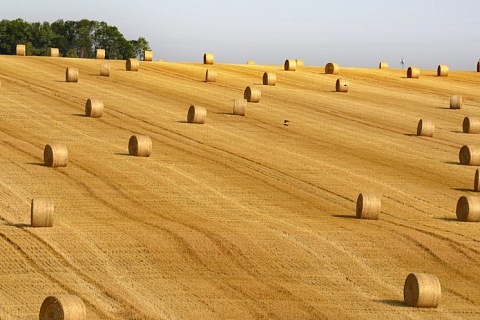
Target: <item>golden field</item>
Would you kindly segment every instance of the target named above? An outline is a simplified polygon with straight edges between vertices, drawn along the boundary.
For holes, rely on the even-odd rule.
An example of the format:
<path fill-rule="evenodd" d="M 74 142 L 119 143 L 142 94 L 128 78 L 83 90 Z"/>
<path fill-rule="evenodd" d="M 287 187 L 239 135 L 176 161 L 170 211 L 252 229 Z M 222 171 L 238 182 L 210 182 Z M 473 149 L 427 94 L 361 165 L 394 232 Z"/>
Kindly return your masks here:
<path fill-rule="evenodd" d="M 419 79 L 407 79 L 405 69 L 341 68 L 339 75 L 325 75 L 324 66 L 308 66 L 285 72 L 282 65 L 259 65 L 140 62 L 139 72 L 125 72 L 125 61 L 36 57 L 0 56 L 0 185 L 0 319 L 37 319 L 41 304 L 47 296 L 67 293 L 79 296 L 86 306 L 88 319 L 480 319 L 480 224 L 456 221 L 456 202 L 461 195 L 473 195 L 473 181 L 476 167 L 459 165 L 458 153 L 462 145 L 480 145 L 480 135 L 462 133 L 462 122 L 465 117 L 480 116 L 480 72 L 450 70 L 448 77 L 436 77 L 436 70 L 422 70 Z M 403 302 L 403 283 L 410 272 L 435 273 L 442 285 L 441 303 L 437 309 L 407 307 Z M 53 228 L 31 228 L 30 200 L 44 197 L 54 200 L 55 212 Z M 354 218 L 358 193 L 382 193 L 382 210 L 379 221 Z M 57 142 L 68 146 L 68 166 L 53 168 L 43 165 L 44 145 Z M 243 96 L 244 88 L 255 85 L 262 87 L 260 103 L 248 103 L 245 117 L 232 115 L 233 99 Z M 139 133 L 152 138 L 151 157 L 136 157 L 128 155 L 128 138 Z M 106 106 L 102 118 L 84 117 L 85 103 L 88 98 L 101 98 Z M 206 124 L 192 124 L 185 121 L 191 104 L 207 108 Z M 418 119 L 431 119 L 436 124 L 433 138 L 415 136 Z M 451 95 L 464 95 L 466 105 L 460 110 L 448 109 Z M 66 67 L 79 68 L 79 83 L 65 82 Z M 265 71 L 276 73 L 277 86 L 262 86 L 262 75 Z M 335 81 L 339 78 L 349 79 L 349 93 L 335 93 Z M 206 68 L 216 69 L 216 82 L 204 82 Z M 111 77 L 99 76 L 100 64 L 110 62 Z"/>

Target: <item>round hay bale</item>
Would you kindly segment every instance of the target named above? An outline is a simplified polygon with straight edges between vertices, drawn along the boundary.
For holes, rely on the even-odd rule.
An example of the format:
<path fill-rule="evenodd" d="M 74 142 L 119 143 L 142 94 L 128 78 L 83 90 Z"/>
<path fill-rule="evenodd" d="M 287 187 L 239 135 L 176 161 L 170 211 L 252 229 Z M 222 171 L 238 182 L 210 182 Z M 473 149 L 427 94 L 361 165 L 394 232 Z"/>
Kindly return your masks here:
<path fill-rule="evenodd" d="M 275 73 L 271 73 L 265 72 L 263 75 L 263 85 L 267 85 L 274 86 L 276 85 L 276 75 Z"/>
<path fill-rule="evenodd" d="M 477 192 L 479 191 L 479 186 L 480 186 L 479 182 L 480 178 L 480 170 L 478 169 L 476 169 L 474 180 L 474 191 Z"/>
<path fill-rule="evenodd" d="M 244 92 L 244 98 L 247 99 L 248 102 L 258 103 L 260 101 L 261 95 L 261 89 L 258 87 L 253 87 L 247 86 Z"/>
<path fill-rule="evenodd" d="M 463 146 L 462 146 L 459 152 L 459 160 L 462 165 L 470 165 L 475 166 L 480 165 L 480 148 L 476 146 L 471 146 L 465 145 Z"/>
<path fill-rule="evenodd" d="M 345 79 L 337 79 L 336 82 L 336 92 L 348 92 L 349 85 L 349 81 Z"/>
<path fill-rule="evenodd" d="M 462 109 L 464 104 L 464 99 L 462 95 L 452 95 L 450 99 L 450 109 Z"/>
<path fill-rule="evenodd" d="M 409 67 L 407 70 L 407 78 L 409 78 L 418 79 L 420 76 L 420 69 L 417 67 Z"/>
<path fill-rule="evenodd" d="M 412 307 L 431 308 L 437 308 L 441 299 L 441 287 L 439 279 L 434 274 L 418 273 L 410 273 L 405 280 L 404 289 L 404 303 Z"/>
<path fill-rule="evenodd" d="M 214 64 L 214 54 L 210 53 L 205 53 L 203 57 L 203 62 L 204 64 L 208 64 L 210 65 Z"/>
<path fill-rule="evenodd" d="M 338 64 L 334 63 L 327 63 L 325 67 L 325 73 L 328 74 L 338 74 L 340 70 L 340 68 Z"/>
<path fill-rule="evenodd" d="M 211 68 L 206 70 L 205 81 L 206 82 L 214 82 L 216 81 L 217 73 L 215 69 L 211 69 Z"/>
<path fill-rule="evenodd" d="M 50 296 L 45 299 L 42 304 L 39 313 L 39 320 L 86 320 L 86 308 L 83 302 L 79 297 L 75 295 L 65 294 L 58 294 L 60 295 Z"/>
<path fill-rule="evenodd" d="M 480 133 L 480 118 L 472 117 L 465 117 L 462 125 L 464 134 L 465 133 L 476 134 Z"/>
<path fill-rule="evenodd" d="M 50 48 L 50 57 L 59 57 L 59 49 L 57 48 Z"/>
<path fill-rule="evenodd" d="M 139 69 L 139 61 L 135 58 L 130 58 L 126 60 L 126 70 L 129 71 L 138 71 Z"/>
<path fill-rule="evenodd" d="M 296 62 L 297 67 L 303 67 L 304 65 L 304 60 L 302 59 L 297 59 L 295 60 Z"/>
<path fill-rule="evenodd" d="M 130 137 L 128 145 L 128 150 L 130 155 L 142 157 L 149 157 L 151 153 L 152 149 L 152 142 L 150 137 L 145 135 L 134 135 Z"/>
<path fill-rule="evenodd" d="M 93 98 L 94 99 L 89 99 L 86 101 L 85 110 L 85 115 L 88 117 L 99 118 L 102 116 L 104 108 L 104 104 L 102 100 L 101 99 Z"/>
<path fill-rule="evenodd" d="M 364 194 L 360 193 L 357 199 L 356 208 L 356 217 L 360 219 L 378 220 L 381 212 L 381 195 L 379 194 L 370 193 Z"/>
<path fill-rule="evenodd" d="M 105 59 L 105 49 L 96 49 L 96 59 Z"/>
<path fill-rule="evenodd" d="M 166 62 L 165 59 L 158 59 L 157 62 L 164 63 L 162 62 Z"/>
<path fill-rule="evenodd" d="M 465 222 L 480 222 L 480 197 L 474 196 L 462 196 L 457 200 L 456 212 L 457 220 Z"/>
<path fill-rule="evenodd" d="M 480 59 L 477 63 L 477 72 L 480 72 Z"/>
<path fill-rule="evenodd" d="M 236 98 L 234 101 L 233 110 L 233 114 L 236 115 L 245 116 L 247 103 L 247 100 L 243 98 Z"/>
<path fill-rule="evenodd" d="M 417 126 L 417 136 L 433 137 L 435 126 L 432 120 L 426 119 L 420 119 Z"/>
<path fill-rule="evenodd" d="M 151 50 L 145 50 L 144 53 L 144 61 L 153 61 L 153 51 Z"/>
<path fill-rule="evenodd" d="M 247 63 L 247 65 L 255 65 L 255 61 L 253 60 L 248 60 Z"/>
<path fill-rule="evenodd" d="M 16 55 L 19 56 L 25 56 L 26 54 L 26 46 L 22 44 L 17 44 L 16 47 Z"/>
<path fill-rule="evenodd" d="M 297 66 L 296 61 L 297 60 L 287 59 L 284 64 L 284 70 L 289 71 L 296 71 Z"/>
<path fill-rule="evenodd" d="M 111 69 L 109 64 L 105 63 L 103 64 L 101 64 L 100 69 L 100 76 L 110 77 L 110 71 Z"/>
<path fill-rule="evenodd" d="M 78 73 L 78 68 L 68 67 L 66 70 L 66 82 L 78 82 L 78 77 L 79 71 Z"/>
<path fill-rule="evenodd" d="M 204 124 L 206 119 L 207 111 L 205 107 L 191 105 L 188 111 L 187 116 L 187 122 L 189 123 Z"/>
<path fill-rule="evenodd" d="M 380 62 L 379 65 L 379 69 L 388 69 L 388 62 Z"/>
<path fill-rule="evenodd" d="M 31 227 L 53 227 L 54 207 L 53 200 L 46 198 L 37 198 L 31 200 Z"/>
<path fill-rule="evenodd" d="M 44 164 L 49 167 L 66 167 L 68 162 L 68 150 L 66 146 L 62 144 L 55 143 L 51 144 L 47 144 L 44 149 Z"/>
<path fill-rule="evenodd" d="M 439 65 L 437 68 L 437 76 L 440 77 L 448 77 L 449 69 L 450 68 L 446 65 Z"/>

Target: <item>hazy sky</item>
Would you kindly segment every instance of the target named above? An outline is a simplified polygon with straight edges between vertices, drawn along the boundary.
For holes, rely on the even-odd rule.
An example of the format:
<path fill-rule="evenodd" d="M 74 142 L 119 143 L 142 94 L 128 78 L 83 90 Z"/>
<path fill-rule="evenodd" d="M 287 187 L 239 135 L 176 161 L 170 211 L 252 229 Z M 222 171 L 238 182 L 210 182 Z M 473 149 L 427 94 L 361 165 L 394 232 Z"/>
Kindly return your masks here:
<path fill-rule="evenodd" d="M 360 1 L 346 0 L 290 0 L 239 0 L 235 1 L 219 0 L 192 0 L 162 1 L 144 0 L 136 2 L 130 0 L 102 1 L 85 0 L 72 2 L 51 0 L 17 0 L 0 2 L 0 18 L 9 20 L 21 18 L 29 22 L 85 19 L 103 21 L 118 28 L 129 41 L 142 36 L 148 40 L 154 54 L 154 60 L 162 59 L 183 62 L 201 62 L 205 52 L 213 52 L 217 63 L 244 63 L 248 60 L 255 60 L 257 64 L 282 64 L 287 59 L 304 59 L 306 65 L 324 66 L 327 62 L 335 62 L 343 66 L 376 67 L 380 61 L 388 61 L 391 68 L 401 68 L 400 59 L 405 57 L 405 67 L 417 66 L 423 69 L 435 69 L 440 64 L 448 64 L 451 70 L 474 70 L 480 55 L 480 0 L 447 1 L 443 0 L 364 0 Z"/>

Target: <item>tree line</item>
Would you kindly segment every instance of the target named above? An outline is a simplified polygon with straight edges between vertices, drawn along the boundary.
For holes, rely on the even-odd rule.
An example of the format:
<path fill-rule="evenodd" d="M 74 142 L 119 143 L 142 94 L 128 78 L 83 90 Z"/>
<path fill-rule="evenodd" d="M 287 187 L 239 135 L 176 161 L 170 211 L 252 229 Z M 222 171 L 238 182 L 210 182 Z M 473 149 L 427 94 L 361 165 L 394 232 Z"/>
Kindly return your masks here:
<path fill-rule="evenodd" d="M 60 56 L 68 57 L 87 58 L 94 58 L 96 49 L 105 49 L 105 59 L 126 59 L 134 57 L 141 58 L 145 50 L 150 50 L 148 42 L 145 38 L 140 37 L 136 40 L 126 40 L 122 33 L 114 26 L 109 26 L 107 23 L 83 19 L 79 21 L 70 21 L 58 20 L 52 23 L 46 22 L 41 23 L 37 22 L 30 23 L 21 19 L 11 20 L 4 19 L 0 23 L 0 54 L 12 55 L 16 54 L 16 44 L 25 44 L 26 48 L 26 55 L 39 56 L 46 56 L 50 54 L 50 48 L 58 48 Z"/>

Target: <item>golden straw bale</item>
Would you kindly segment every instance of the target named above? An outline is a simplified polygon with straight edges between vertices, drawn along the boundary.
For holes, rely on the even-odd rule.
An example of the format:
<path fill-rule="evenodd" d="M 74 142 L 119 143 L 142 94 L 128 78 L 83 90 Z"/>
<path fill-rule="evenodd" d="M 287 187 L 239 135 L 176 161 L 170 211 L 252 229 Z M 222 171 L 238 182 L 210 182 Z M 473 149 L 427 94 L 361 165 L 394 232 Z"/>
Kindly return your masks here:
<path fill-rule="evenodd" d="M 276 75 L 275 73 L 271 73 L 265 72 L 263 75 L 263 85 L 267 85 L 274 86 L 276 85 Z"/>
<path fill-rule="evenodd" d="M 204 124 L 206 119 L 207 111 L 205 107 L 191 105 L 188 111 L 187 116 L 187 122 L 190 123 L 200 124 Z"/>
<path fill-rule="evenodd" d="M 247 103 L 247 100 L 243 98 L 237 98 L 234 100 L 233 113 L 235 115 L 245 116 Z"/>
<path fill-rule="evenodd" d="M 439 65 L 437 68 L 437 76 L 442 77 L 448 77 L 449 69 L 450 68 L 446 65 Z"/>
<path fill-rule="evenodd" d="M 47 144 L 44 149 L 44 164 L 49 167 L 66 167 L 68 162 L 68 150 L 66 146 L 62 144 L 56 143 L 51 144 Z"/>
<path fill-rule="evenodd" d="M 462 196 L 457 200 L 456 212 L 457 220 L 465 222 L 480 222 L 480 197 L 476 196 Z"/>
<path fill-rule="evenodd" d="M 157 62 L 164 63 L 162 62 L 166 62 L 165 59 L 158 59 Z"/>
<path fill-rule="evenodd" d="M 284 64 L 284 70 L 289 71 L 296 71 L 297 65 L 296 66 L 296 61 L 297 60 L 287 59 Z"/>
<path fill-rule="evenodd" d="M 54 296 L 50 296 L 45 299 L 42 304 L 39 313 L 39 320 L 87 320 L 86 312 L 86 308 L 83 302 L 79 297 L 75 295 L 65 294 L 59 294 Z"/>
<path fill-rule="evenodd" d="M 85 115 L 88 117 L 99 118 L 102 116 L 104 108 L 104 104 L 102 100 L 97 98 L 91 98 L 93 99 L 89 99 L 86 101 L 85 110 Z"/>
<path fill-rule="evenodd" d="M 59 57 L 59 49 L 57 48 L 50 48 L 50 57 Z"/>
<path fill-rule="evenodd" d="M 151 153 L 152 149 L 152 142 L 150 137 L 145 135 L 133 135 L 129 140 L 128 146 L 129 154 L 134 156 L 145 157 L 149 157 Z"/>
<path fill-rule="evenodd" d="M 139 61 L 135 58 L 130 58 L 126 60 L 126 70 L 129 71 L 138 71 L 139 69 Z"/>
<path fill-rule="evenodd" d="M 153 51 L 151 50 L 145 50 L 144 53 L 144 61 L 153 61 Z"/>
<path fill-rule="evenodd" d="M 420 119 L 417 126 L 417 136 L 433 137 L 434 132 L 435 128 L 435 125 L 432 120 L 428 119 Z"/>
<path fill-rule="evenodd" d="M 303 67 L 304 65 L 304 60 L 302 59 L 298 59 L 294 60 L 296 61 L 296 66 L 299 67 Z"/>
<path fill-rule="evenodd" d="M 388 69 L 388 62 L 380 62 L 379 65 L 379 69 Z"/>
<path fill-rule="evenodd" d="M 105 49 L 96 49 L 96 59 L 105 59 L 106 54 L 105 53 Z"/>
<path fill-rule="evenodd" d="M 480 118 L 474 117 L 465 117 L 462 125 L 464 134 L 465 133 L 476 134 L 480 133 Z"/>
<path fill-rule="evenodd" d="M 110 73 L 111 67 L 110 69 L 110 64 L 106 63 L 102 63 L 100 67 L 100 76 L 110 77 Z"/>
<path fill-rule="evenodd" d="M 255 61 L 253 60 L 248 60 L 247 63 L 247 65 L 255 65 Z"/>
<path fill-rule="evenodd" d="M 450 109 L 462 109 L 464 104 L 464 99 L 462 95 L 452 95 L 450 99 Z"/>
<path fill-rule="evenodd" d="M 441 299 L 441 287 L 439 279 L 434 274 L 418 273 L 410 273 L 405 280 L 404 289 L 404 303 L 412 307 L 431 308 L 437 308 Z"/>
<path fill-rule="evenodd" d="M 26 54 L 26 46 L 22 44 L 17 44 L 16 47 L 16 55 L 19 56 L 25 56 Z"/>
<path fill-rule="evenodd" d="M 261 90 L 260 88 L 256 86 L 253 87 L 247 86 L 244 92 L 244 98 L 247 99 L 248 102 L 258 103 L 260 101 L 261 95 Z"/>
<path fill-rule="evenodd" d="M 466 145 L 462 146 L 459 152 L 459 160 L 462 165 L 470 165 L 475 166 L 480 165 L 480 148 L 477 146 Z"/>
<path fill-rule="evenodd" d="M 212 69 L 210 68 L 206 70 L 205 81 L 206 82 L 214 82 L 216 81 L 217 73 L 215 69 Z"/>
<path fill-rule="evenodd" d="M 407 78 L 419 79 L 418 78 L 420 77 L 420 69 L 417 67 L 409 67 L 407 71 Z"/>
<path fill-rule="evenodd" d="M 477 72 L 480 72 L 480 59 L 477 63 Z"/>
<path fill-rule="evenodd" d="M 476 169 L 474 180 L 474 191 L 476 192 L 480 191 L 479 189 L 480 183 L 479 185 L 480 175 L 480 170 L 478 169 Z"/>
<path fill-rule="evenodd" d="M 356 208 L 356 217 L 360 219 L 378 220 L 381 212 L 381 194 L 368 193 L 364 194 L 360 193 L 357 199 Z"/>
<path fill-rule="evenodd" d="M 68 67 L 66 70 L 66 82 L 78 82 L 78 77 L 79 75 L 78 68 Z"/>
<path fill-rule="evenodd" d="M 340 70 L 340 68 L 338 64 L 336 63 L 327 63 L 325 67 L 325 73 L 328 74 L 338 74 Z"/>
<path fill-rule="evenodd" d="M 336 92 L 348 92 L 349 86 L 349 81 L 345 79 L 337 79 L 336 82 Z"/>
<path fill-rule="evenodd" d="M 46 198 L 37 198 L 31 200 L 31 227 L 53 227 L 54 209 L 54 204 L 52 199 Z"/>
<path fill-rule="evenodd" d="M 214 64 L 214 54 L 212 53 L 205 53 L 203 57 L 203 62 L 204 64 L 208 64 L 210 65 Z"/>

